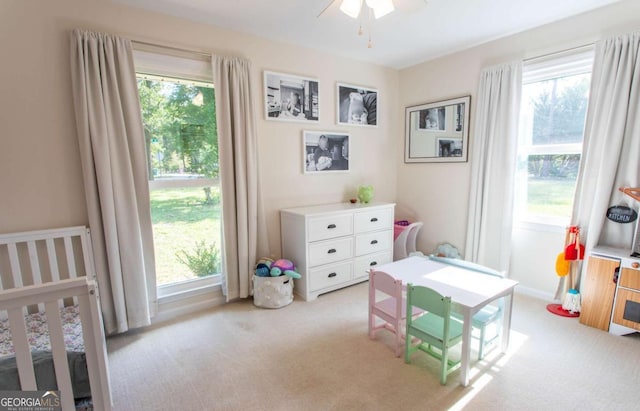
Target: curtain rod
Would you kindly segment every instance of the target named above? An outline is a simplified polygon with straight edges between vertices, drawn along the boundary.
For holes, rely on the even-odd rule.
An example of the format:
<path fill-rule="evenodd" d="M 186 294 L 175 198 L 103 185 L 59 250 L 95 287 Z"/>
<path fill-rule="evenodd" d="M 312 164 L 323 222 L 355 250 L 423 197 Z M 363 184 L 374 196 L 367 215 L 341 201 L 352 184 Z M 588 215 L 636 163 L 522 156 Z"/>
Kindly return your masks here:
<path fill-rule="evenodd" d="M 198 55 L 202 57 L 211 58 L 213 54 L 209 53 L 188 49 L 171 46 L 168 46 L 155 43 L 137 40 L 130 40 L 132 43 L 144 46 L 148 46 L 163 49 L 174 51 L 178 52 L 187 53 Z"/>
<path fill-rule="evenodd" d="M 537 56 L 524 59 L 523 62 L 529 62 L 534 61 L 540 59 L 542 59 L 559 54 L 593 47 L 595 44 L 595 42 L 591 42 L 593 43 L 589 43 L 582 45 L 573 47 L 568 49 L 552 52 Z"/>

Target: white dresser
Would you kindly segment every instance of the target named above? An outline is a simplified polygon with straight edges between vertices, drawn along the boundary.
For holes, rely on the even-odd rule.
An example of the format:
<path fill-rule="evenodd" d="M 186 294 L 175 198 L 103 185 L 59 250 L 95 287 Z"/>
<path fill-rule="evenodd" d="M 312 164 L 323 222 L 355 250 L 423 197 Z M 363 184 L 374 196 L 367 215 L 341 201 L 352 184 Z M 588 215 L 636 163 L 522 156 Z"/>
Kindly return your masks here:
<path fill-rule="evenodd" d="M 393 224 L 395 204 L 387 203 L 353 204 L 344 203 L 285 209 L 281 210 L 282 257 L 294 262 L 302 278 L 296 281 L 294 291 L 306 301 L 314 300 L 318 295 L 367 280 L 369 268 L 376 265 L 391 262 L 393 257 Z"/>

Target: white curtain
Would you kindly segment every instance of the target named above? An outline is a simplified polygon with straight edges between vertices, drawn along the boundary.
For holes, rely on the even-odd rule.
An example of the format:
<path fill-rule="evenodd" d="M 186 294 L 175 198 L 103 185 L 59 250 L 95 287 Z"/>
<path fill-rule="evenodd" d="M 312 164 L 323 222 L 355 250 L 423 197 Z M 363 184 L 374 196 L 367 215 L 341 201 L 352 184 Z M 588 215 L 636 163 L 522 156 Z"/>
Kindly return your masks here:
<path fill-rule="evenodd" d="M 117 333 L 150 324 L 150 318 L 155 309 L 156 297 L 155 272 L 144 133 L 130 41 L 105 34 L 76 30 L 71 35 L 71 68 L 74 102 L 85 189 L 101 303 L 107 333 Z"/>
<path fill-rule="evenodd" d="M 640 183 L 640 31 L 630 34 L 617 36 L 597 43 L 596 47 L 589 102 L 586 121 L 582 156 L 573 209 L 572 224 L 581 226 L 581 239 L 588 250 L 597 245 L 604 245 L 622 248 L 630 248 L 632 240 L 635 224 L 621 224 L 612 222 L 606 219 L 606 211 L 611 205 L 625 203 L 635 208 L 634 200 L 618 191 L 619 187 L 625 186 L 638 187 Z M 560 298 L 569 286 L 563 276 L 556 297 Z"/>
<path fill-rule="evenodd" d="M 509 268 L 513 206 L 513 195 L 517 149 L 517 137 L 521 87 L 522 69 L 520 61 L 484 69 L 481 74 L 476 107 L 474 134 L 469 138 L 472 149 L 471 164 L 471 186 L 467 233 L 465 251 L 465 259 L 502 271 Z"/>
<path fill-rule="evenodd" d="M 224 266 L 223 271 L 223 290 L 228 301 L 238 298 L 245 298 L 252 294 L 252 278 L 255 264 L 258 258 L 268 255 L 268 248 L 266 222 L 263 210 L 258 171 L 258 153 L 254 103 L 251 79 L 251 65 L 249 61 L 240 58 L 213 56 L 212 61 L 214 76 L 220 171 L 222 198 Z"/>

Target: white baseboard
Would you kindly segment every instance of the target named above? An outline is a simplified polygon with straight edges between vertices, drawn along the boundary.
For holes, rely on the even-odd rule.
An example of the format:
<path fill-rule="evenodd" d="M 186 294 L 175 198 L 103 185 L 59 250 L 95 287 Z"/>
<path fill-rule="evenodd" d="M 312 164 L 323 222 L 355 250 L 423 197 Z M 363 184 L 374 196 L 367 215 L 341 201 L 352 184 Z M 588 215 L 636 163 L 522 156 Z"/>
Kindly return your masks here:
<path fill-rule="evenodd" d="M 554 302 L 554 294 L 542 291 L 534 288 L 528 287 L 522 285 L 518 285 L 515 289 L 516 293 L 546 301 Z"/>

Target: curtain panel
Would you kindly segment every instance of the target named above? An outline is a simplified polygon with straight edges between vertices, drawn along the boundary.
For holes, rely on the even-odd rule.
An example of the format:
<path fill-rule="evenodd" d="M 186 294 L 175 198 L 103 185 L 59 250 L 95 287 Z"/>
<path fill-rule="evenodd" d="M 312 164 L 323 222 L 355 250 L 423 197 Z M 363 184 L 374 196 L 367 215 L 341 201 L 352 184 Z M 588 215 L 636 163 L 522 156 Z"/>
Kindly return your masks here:
<path fill-rule="evenodd" d="M 261 197 L 258 162 L 258 147 L 250 62 L 245 59 L 213 55 L 212 59 L 215 92 L 221 187 L 223 226 L 223 288 L 227 301 L 239 298 L 245 298 L 252 294 L 252 281 L 254 266 L 258 258 L 268 255 L 268 246 L 266 224 Z"/>
<path fill-rule="evenodd" d="M 145 142 L 131 45 L 129 40 L 106 34 L 77 30 L 71 34 L 71 69 L 74 104 L 82 165 L 85 192 L 90 224 L 97 278 L 106 332 L 110 334 L 123 332 L 133 328 L 149 325 L 156 306 L 156 285 Z"/>
<path fill-rule="evenodd" d="M 471 185 L 465 255 L 465 259 L 502 271 L 508 270 L 510 259 L 515 170 L 516 165 L 518 124 L 521 90 L 522 67 L 520 61 L 484 69 L 481 74 L 476 104 L 475 127 L 474 139 L 470 141 L 472 145 L 471 168 Z"/>
<path fill-rule="evenodd" d="M 596 47 L 583 144 L 583 149 L 574 202 L 572 224 L 581 226 L 581 238 L 588 251 L 598 244 L 620 248 L 630 248 L 636 224 L 617 224 L 606 219 L 607 208 L 615 204 L 626 204 L 637 207 L 632 199 L 617 190 L 621 186 L 639 187 L 640 183 L 640 31 L 608 38 L 597 43 Z M 556 298 L 561 298 L 571 286 L 565 276 L 560 281 Z M 575 285 L 579 285 L 578 278 Z"/>

